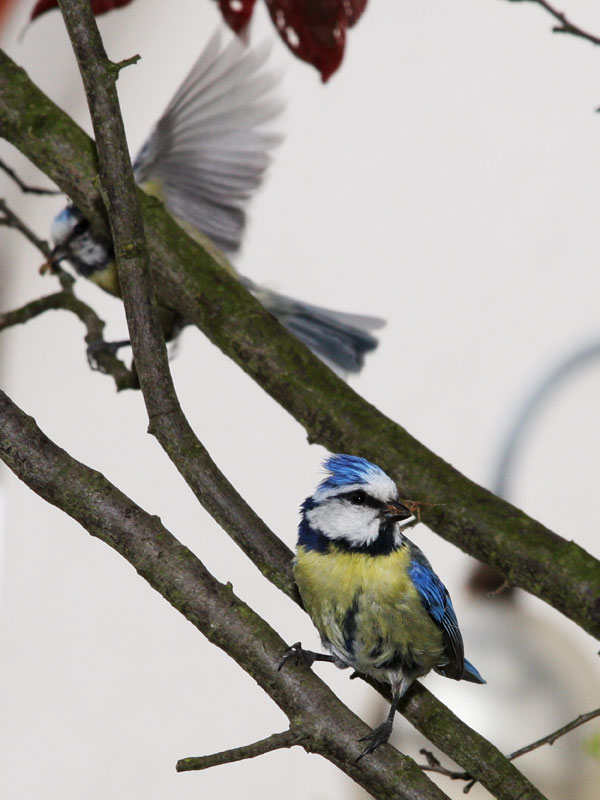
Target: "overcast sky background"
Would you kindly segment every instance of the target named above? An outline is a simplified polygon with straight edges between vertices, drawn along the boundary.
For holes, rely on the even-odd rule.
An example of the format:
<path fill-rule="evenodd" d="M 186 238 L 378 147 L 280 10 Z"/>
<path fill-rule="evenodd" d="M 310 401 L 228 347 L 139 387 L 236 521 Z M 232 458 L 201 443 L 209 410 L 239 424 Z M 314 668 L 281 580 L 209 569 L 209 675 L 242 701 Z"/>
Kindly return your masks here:
<path fill-rule="evenodd" d="M 499 448 L 518 404 L 553 364 L 588 341 L 599 339 L 600 158 L 600 49 L 575 38 L 550 35 L 552 20 L 534 5 L 482 0 L 431 3 L 371 1 L 362 20 L 349 34 L 345 62 L 327 85 L 276 42 L 274 60 L 285 66 L 286 139 L 251 210 L 246 244 L 236 266 L 252 279 L 313 303 L 384 317 L 380 346 L 352 386 L 468 477 L 489 486 Z M 1 605 L 0 778 L 8 797 L 102 797 L 187 798 L 245 792 L 246 797 L 330 798 L 348 795 L 349 785 L 332 766 L 298 749 L 199 774 L 175 775 L 176 759 L 237 746 L 285 728 L 284 716 L 232 660 L 211 646 L 118 557 L 3 471 L 4 522 Z M 310 620 L 264 581 L 195 501 L 146 430 L 140 394 L 115 394 L 111 380 L 87 370 L 80 323 L 64 314 L 49 314 L 29 325 L 1 334 L 1 382 L 15 401 L 61 446 L 108 477 L 194 550 L 218 579 L 232 581 L 236 593 L 267 618 L 287 641 L 318 645 Z M 425 685 L 506 750 L 516 749 L 599 704 L 597 643 L 534 598 L 524 597 L 507 613 L 501 601 L 476 602 L 461 590 L 471 561 L 422 525 L 411 533 L 451 590 L 468 654 L 488 680 L 487 688 L 430 677 Z M 308 445 L 302 429 L 197 331 L 185 330 L 172 369 L 185 411 L 219 467 L 287 544 L 294 545 L 299 505 L 320 479 L 323 448 Z M 598 557 L 599 369 L 580 374 L 546 404 L 525 440 L 513 477 L 512 502 Z M 207 0 L 180 0 L 175 8 L 158 0 L 138 0 L 100 20 L 109 54 L 115 61 L 140 52 L 142 61 L 121 73 L 118 86 L 132 153 L 136 152 L 217 23 L 218 14 Z M 4 32 L 3 45 L 39 86 L 91 131 L 76 66 L 58 12 L 38 20 L 18 42 L 29 4 L 22 2 Z M 600 776 L 583 748 L 600 730 L 592 725 L 530 761 L 551 800 L 594 798 Z M 41 258 L 15 233 L 1 229 L 3 310 L 54 290 L 53 281 L 36 274 Z M 369 723 L 386 713 L 371 690 L 324 665 L 317 669 Z M 22 197 L 3 176 L 1 193 L 43 237 L 63 200 Z M 109 320 L 107 338 L 123 338 L 126 329 L 120 303 L 79 281 L 77 291 Z M 600 33 L 600 11 L 573 1 L 567 11 L 585 27 Z M 45 180 L 4 142 L 0 153 L 29 181 Z M 424 743 L 398 718 L 399 745 L 416 752 Z M 256 37 L 274 35 L 259 3 Z M 462 787 L 445 783 L 444 791 L 462 798 Z"/>

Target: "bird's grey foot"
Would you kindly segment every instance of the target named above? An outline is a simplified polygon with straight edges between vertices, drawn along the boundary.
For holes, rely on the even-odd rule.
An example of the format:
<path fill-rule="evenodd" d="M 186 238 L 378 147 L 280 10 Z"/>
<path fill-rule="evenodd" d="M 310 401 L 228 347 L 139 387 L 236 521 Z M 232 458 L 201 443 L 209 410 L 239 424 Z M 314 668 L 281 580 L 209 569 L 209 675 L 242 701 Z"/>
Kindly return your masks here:
<path fill-rule="evenodd" d="M 322 654 L 307 650 L 302 649 L 301 643 L 297 642 L 288 648 L 284 653 L 278 666 L 278 672 L 290 660 L 294 661 L 295 666 L 303 665 L 310 667 L 316 661 L 322 661 L 335 663 L 333 656 Z"/>
<path fill-rule="evenodd" d="M 115 357 L 121 347 L 130 346 L 130 340 L 125 340 L 110 342 L 106 342 L 102 340 L 89 343 L 86 350 L 86 354 L 89 366 L 93 370 L 100 371 L 104 371 L 101 364 L 101 358 L 102 354 L 107 354 Z"/>
<path fill-rule="evenodd" d="M 387 719 L 369 734 L 358 740 L 361 742 L 368 742 L 368 744 L 355 760 L 357 763 L 365 756 L 375 751 L 379 746 L 389 741 L 392 730 L 393 723 L 391 719 Z"/>

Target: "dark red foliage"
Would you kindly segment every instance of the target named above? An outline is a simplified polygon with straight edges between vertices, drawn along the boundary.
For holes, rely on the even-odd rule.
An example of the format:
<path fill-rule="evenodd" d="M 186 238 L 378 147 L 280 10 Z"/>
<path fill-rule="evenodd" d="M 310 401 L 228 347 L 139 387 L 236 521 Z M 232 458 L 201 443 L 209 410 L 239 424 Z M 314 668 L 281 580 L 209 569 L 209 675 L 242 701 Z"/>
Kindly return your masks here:
<path fill-rule="evenodd" d="M 340 65 L 344 51 L 347 28 L 355 24 L 364 10 L 367 0 L 265 0 L 275 26 L 284 42 L 296 56 L 312 64 L 319 70 L 323 81 L 327 81 Z"/>
<path fill-rule="evenodd" d="M 254 8 L 255 0 L 218 0 L 221 13 L 225 21 L 234 32 L 239 33 L 246 26 L 250 19 Z"/>
<path fill-rule="evenodd" d="M 299 58 L 315 66 L 324 82 L 337 70 L 343 58 L 347 29 L 356 23 L 366 7 L 367 0 L 265 0 L 271 17 L 280 36 L 291 51 Z M 234 32 L 240 33 L 251 19 L 256 0 L 217 0 L 223 18 Z M 129 4 L 132 0 L 91 0 L 92 9 L 96 15 Z M 58 6 L 57 0 L 37 0 L 30 16 L 31 20 Z"/>
<path fill-rule="evenodd" d="M 94 14 L 99 15 L 116 8 L 129 4 L 132 0 L 91 0 L 91 4 Z M 57 0 L 38 0 L 33 8 L 29 19 L 32 20 L 44 13 L 59 6 Z"/>

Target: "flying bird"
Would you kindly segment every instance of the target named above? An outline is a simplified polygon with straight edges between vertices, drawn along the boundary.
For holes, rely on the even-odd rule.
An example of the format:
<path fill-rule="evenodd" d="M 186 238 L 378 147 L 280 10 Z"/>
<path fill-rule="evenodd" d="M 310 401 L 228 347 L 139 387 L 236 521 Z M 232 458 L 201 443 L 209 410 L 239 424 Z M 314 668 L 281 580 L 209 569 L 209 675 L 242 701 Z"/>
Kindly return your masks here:
<path fill-rule="evenodd" d="M 172 99 L 133 163 L 135 180 L 144 191 L 160 198 L 169 212 L 188 233 L 206 245 L 206 237 L 229 257 L 239 250 L 246 224 L 246 205 L 261 184 L 274 149 L 282 138 L 269 127 L 283 109 L 277 94 L 278 75 L 266 67 L 269 51 L 267 44 L 252 49 L 236 37 L 223 49 L 219 29 L 213 36 Z M 382 326 L 384 322 L 377 318 L 334 311 L 298 301 L 257 285 L 227 265 L 257 299 L 292 333 L 326 362 L 343 372 L 359 372 L 366 354 L 379 344 L 371 331 Z M 112 294 L 121 296 L 112 243 L 93 234 L 88 221 L 74 204 L 70 203 L 54 219 L 50 232 L 54 246 L 49 262 L 52 266 L 66 259 L 77 272 Z M 165 336 L 172 338 L 182 329 L 179 321 Z"/>
<path fill-rule="evenodd" d="M 329 473 L 302 506 L 294 568 L 294 576 L 305 607 L 320 634 L 326 654 L 303 650 L 298 642 L 285 653 L 279 667 L 289 660 L 311 664 L 315 661 L 329 661 L 343 668 L 349 667 L 391 687 L 392 701 L 387 719 L 362 740 L 367 743 L 356 761 L 389 740 L 399 701 L 414 680 L 433 670 L 446 677 L 481 684 L 485 682 L 477 670 L 464 656 L 463 641 L 449 594 L 422 551 L 404 536 L 403 528 L 414 514 L 399 502 L 396 484 L 378 467 L 361 457 L 339 454 L 328 458 L 323 465 Z"/>

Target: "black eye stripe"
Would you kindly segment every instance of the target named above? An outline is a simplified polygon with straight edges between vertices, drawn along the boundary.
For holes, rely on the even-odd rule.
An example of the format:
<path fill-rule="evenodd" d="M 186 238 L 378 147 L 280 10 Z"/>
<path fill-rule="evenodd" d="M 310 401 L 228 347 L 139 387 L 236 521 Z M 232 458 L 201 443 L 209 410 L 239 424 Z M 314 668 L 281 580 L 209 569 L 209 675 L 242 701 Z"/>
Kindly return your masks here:
<path fill-rule="evenodd" d="M 68 238 L 68 241 L 70 241 L 83 233 L 89 228 L 89 223 L 86 219 L 81 220 L 75 225 Z"/>
<path fill-rule="evenodd" d="M 379 510 L 384 507 L 385 504 L 362 490 L 355 490 L 338 495 L 339 498 L 344 499 L 355 505 L 373 508 Z"/>

